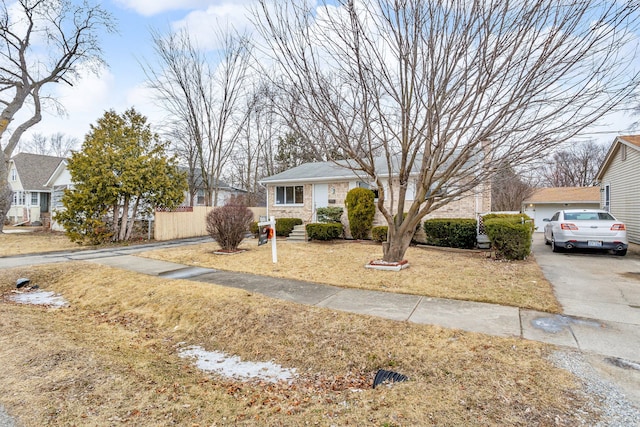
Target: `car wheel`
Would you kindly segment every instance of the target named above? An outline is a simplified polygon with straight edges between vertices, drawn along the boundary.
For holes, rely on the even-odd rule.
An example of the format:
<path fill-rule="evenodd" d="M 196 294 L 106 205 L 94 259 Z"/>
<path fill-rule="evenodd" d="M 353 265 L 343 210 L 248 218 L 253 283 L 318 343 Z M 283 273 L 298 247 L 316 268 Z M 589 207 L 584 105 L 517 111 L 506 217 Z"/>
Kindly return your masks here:
<path fill-rule="evenodd" d="M 551 245 L 551 242 L 546 238 L 546 234 L 544 238 L 545 245 Z"/>
<path fill-rule="evenodd" d="M 627 249 L 621 249 L 623 250 L 618 250 L 614 251 L 615 255 L 620 256 L 625 256 L 627 252 Z"/>
<path fill-rule="evenodd" d="M 558 247 L 555 242 L 555 239 L 552 234 L 551 238 L 551 242 L 550 243 L 552 250 L 554 253 L 558 253 L 562 251 L 562 248 Z"/>

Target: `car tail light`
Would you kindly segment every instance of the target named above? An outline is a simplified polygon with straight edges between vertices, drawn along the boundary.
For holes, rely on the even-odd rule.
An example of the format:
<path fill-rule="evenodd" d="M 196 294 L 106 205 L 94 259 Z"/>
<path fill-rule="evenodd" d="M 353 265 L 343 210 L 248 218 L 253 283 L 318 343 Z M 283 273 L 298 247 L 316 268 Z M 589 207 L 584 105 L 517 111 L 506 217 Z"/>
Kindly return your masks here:
<path fill-rule="evenodd" d="M 561 222 L 560 227 L 562 230 L 578 230 L 578 228 L 575 224 L 569 223 L 562 223 Z"/>
<path fill-rule="evenodd" d="M 613 224 L 609 230 L 622 231 L 626 230 L 625 224 L 619 223 L 615 224 Z"/>

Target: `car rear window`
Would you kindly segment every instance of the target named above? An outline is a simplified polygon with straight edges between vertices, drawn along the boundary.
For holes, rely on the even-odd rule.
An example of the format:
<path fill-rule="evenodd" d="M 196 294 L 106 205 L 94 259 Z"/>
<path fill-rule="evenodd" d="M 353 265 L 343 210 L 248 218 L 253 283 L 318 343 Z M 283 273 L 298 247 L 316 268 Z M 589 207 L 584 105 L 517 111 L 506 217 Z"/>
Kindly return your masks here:
<path fill-rule="evenodd" d="M 565 212 L 564 217 L 565 220 L 605 220 L 612 221 L 616 219 L 608 213 L 604 212 L 575 212 L 571 213 Z"/>

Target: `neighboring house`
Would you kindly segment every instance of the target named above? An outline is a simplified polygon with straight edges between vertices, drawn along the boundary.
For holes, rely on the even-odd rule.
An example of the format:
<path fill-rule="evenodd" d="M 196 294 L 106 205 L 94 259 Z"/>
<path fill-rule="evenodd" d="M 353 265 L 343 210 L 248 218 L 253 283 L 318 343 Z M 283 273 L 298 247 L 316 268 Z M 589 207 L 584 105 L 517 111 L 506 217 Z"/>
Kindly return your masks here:
<path fill-rule="evenodd" d="M 629 242 L 640 244 L 640 135 L 618 136 L 612 144 L 596 176 L 597 181 L 602 189 L 600 196 L 601 207 L 609 211 L 618 219 L 626 223 Z"/>
<path fill-rule="evenodd" d="M 51 190 L 45 186 L 47 180 L 64 159 L 60 157 L 49 156 L 26 153 L 20 153 L 9 160 L 9 183 L 13 192 L 12 205 L 6 217 L 14 224 L 32 224 L 38 222 L 48 225 L 50 220 L 51 204 Z"/>
<path fill-rule="evenodd" d="M 199 169 L 194 172 L 194 176 L 188 177 L 189 189 L 185 195 L 185 198 L 181 205 L 184 206 L 214 206 L 212 205 L 220 206 L 224 205 L 231 196 L 245 195 L 248 191 L 234 187 L 222 181 L 217 182 L 218 191 L 217 204 L 212 200 L 207 201 L 206 191 L 202 175 Z M 181 171 L 189 173 L 188 168 L 180 167 Z M 211 198 L 215 197 L 212 193 Z"/>
<path fill-rule="evenodd" d="M 262 179 L 259 183 L 267 187 L 267 215 L 277 217 L 292 217 L 302 219 L 305 224 L 317 221 L 316 213 L 318 208 L 331 206 L 344 207 L 344 201 L 349 190 L 357 187 L 372 188 L 372 183 L 368 178 L 360 177 L 353 171 L 347 168 L 337 165 L 333 162 L 318 162 L 303 164 L 275 175 Z M 429 214 L 425 219 L 434 218 L 475 218 L 478 213 L 490 211 L 491 199 L 491 187 L 488 183 L 478 187 L 476 192 L 470 193 Z M 407 194 L 407 202 L 412 203 L 416 188 L 415 181 L 409 183 Z M 374 221 L 376 225 L 387 224 L 382 215 L 378 212 Z M 388 202 L 392 197 L 387 197 Z M 395 184 L 394 189 L 399 187 Z"/>
<path fill-rule="evenodd" d="M 544 232 L 544 218 L 548 219 L 552 217 L 555 212 L 562 209 L 600 209 L 600 187 L 560 187 L 542 188 L 535 190 L 533 194 L 522 202 L 522 211 L 534 220 L 535 232 Z"/>
<path fill-rule="evenodd" d="M 57 211 L 64 209 L 64 206 L 62 202 L 62 197 L 66 189 L 70 189 L 73 187 L 70 173 L 67 168 L 67 160 L 63 159 L 58 166 L 53 172 L 45 184 L 46 187 L 51 190 L 51 211 L 53 215 Z M 51 224 L 51 229 L 57 231 L 64 231 L 64 228 L 56 222 L 52 215 Z"/>

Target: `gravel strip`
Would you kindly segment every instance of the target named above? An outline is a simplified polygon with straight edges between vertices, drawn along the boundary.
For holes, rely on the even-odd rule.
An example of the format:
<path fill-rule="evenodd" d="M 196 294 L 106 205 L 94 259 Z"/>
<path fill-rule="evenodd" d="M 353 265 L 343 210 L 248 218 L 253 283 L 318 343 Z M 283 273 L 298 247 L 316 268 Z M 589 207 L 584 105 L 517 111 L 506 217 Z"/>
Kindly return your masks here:
<path fill-rule="evenodd" d="M 601 409 L 601 419 L 597 424 L 593 424 L 593 420 L 583 419 L 581 425 L 597 427 L 623 427 L 640 426 L 640 409 L 633 404 L 615 384 L 603 379 L 585 359 L 579 352 L 571 351 L 555 351 L 550 358 L 551 362 L 556 366 L 570 372 L 580 379 L 584 387 L 584 391 L 592 400 L 595 406 Z"/>

